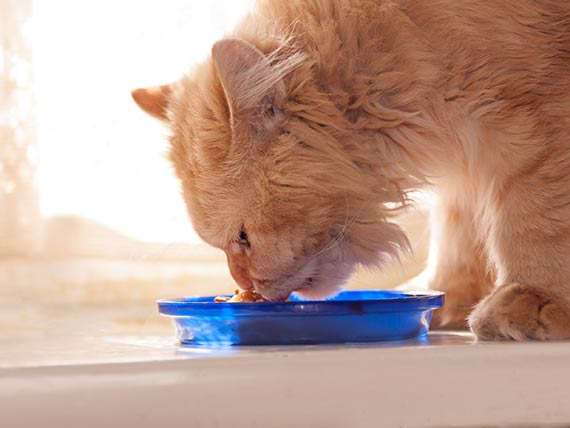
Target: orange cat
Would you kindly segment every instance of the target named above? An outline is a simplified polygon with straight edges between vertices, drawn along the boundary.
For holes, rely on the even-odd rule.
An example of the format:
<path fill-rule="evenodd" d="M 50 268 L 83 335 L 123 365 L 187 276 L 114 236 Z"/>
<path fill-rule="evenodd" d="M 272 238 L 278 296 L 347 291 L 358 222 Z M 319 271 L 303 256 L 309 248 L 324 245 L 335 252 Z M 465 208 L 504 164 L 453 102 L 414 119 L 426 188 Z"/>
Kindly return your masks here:
<path fill-rule="evenodd" d="M 435 319 L 436 324 L 460 327 L 475 304 L 468 321 L 472 329 L 481 339 L 570 339 L 570 32 L 570 2 L 563 0 L 266 0 L 245 18 L 230 38 L 215 43 L 210 56 L 191 73 L 172 85 L 133 91 L 133 97 L 144 110 L 166 121 L 171 128 L 171 155 L 195 229 L 204 240 L 226 252 L 231 273 L 243 289 L 254 288 L 269 299 L 285 299 L 294 289 L 314 298 L 333 294 L 343 285 L 358 264 L 373 266 L 386 262 L 408 248 L 406 236 L 390 219 L 399 207 L 407 205 L 410 190 L 431 188 L 439 195 L 434 217 L 430 286 L 448 293 L 448 303 Z"/>

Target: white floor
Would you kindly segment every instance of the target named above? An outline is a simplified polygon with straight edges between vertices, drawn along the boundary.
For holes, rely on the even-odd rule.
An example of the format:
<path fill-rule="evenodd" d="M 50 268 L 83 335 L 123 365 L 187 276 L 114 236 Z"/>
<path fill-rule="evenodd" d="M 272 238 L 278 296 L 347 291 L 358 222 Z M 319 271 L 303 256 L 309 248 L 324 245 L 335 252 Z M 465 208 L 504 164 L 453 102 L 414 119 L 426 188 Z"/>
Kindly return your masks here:
<path fill-rule="evenodd" d="M 233 348 L 229 349 L 179 348 L 173 340 L 169 324 L 154 315 L 134 308 L 121 319 L 108 318 L 113 309 L 79 308 L 62 313 L 52 308 L 53 314 L 37 313 L 22 321 L 20 330 L 4 329 L 0 335 L 0 426 L 8 428 L 27 427 L 190 427 L 439 427 L 570 426 L 570 343 L 476 343 L 471 335 L 462 333 L 432 333 L 426 340 L 363 345 L 281 348 Z M 35 320 L 59 320 L 34 326 Z"/>

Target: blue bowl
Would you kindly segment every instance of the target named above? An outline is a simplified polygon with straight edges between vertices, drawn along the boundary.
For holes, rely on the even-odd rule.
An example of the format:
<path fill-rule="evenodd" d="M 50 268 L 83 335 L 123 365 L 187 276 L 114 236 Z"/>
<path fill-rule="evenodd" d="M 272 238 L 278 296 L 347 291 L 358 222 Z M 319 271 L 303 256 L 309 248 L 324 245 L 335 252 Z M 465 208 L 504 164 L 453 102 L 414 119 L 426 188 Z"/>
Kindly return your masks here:
<path fill-rule="evenodd" d="M 233 303 L 214 303 L 214 296 L 158 300 L 159 313 L 172 318 L 177 338 L 184 344 L 201 345 L 284 345 L 368 342 L 417 338 L 427 334 L 432 312 L 443 305 L 445 293 L 433 291 L 409 292 L 395 291 L 343 291 L 330 300 L 306 300 L 293 296 L 289 302 Z"/>

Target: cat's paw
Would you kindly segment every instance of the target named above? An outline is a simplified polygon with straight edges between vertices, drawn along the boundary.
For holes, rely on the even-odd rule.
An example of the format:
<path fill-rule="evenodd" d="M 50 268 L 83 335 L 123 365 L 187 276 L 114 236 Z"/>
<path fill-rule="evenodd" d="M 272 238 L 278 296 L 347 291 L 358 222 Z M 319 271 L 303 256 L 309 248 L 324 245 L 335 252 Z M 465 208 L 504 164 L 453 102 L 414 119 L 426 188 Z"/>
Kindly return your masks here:
<path fill-rule="evenodd" d="M 476 336 L 482 340 L 555 340 L 570 339 L 570 307 L 568 302 L 556 297 L 545 290 L 517 283 L 512 283 L 498 287 L 487 297 L 480 302 L 469 317 L 469 325 Z"/>

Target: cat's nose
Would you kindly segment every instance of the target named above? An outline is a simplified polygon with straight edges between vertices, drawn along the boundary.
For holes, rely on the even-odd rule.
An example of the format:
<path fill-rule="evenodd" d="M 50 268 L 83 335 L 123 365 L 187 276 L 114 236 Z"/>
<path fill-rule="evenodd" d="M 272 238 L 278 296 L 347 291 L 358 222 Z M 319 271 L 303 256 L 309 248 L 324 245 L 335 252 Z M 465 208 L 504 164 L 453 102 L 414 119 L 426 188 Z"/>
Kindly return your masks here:
<path fill-rule="evenodd" d="M 228 263 L 229 269 L 232 276 L 240 288 L 244 290 L 249 290 L 253 288 L 253 283 L 249 274 L 247 266 L 247 262 L 245 256 L 237 255 L 233 255 L 226 252 Z"/>

